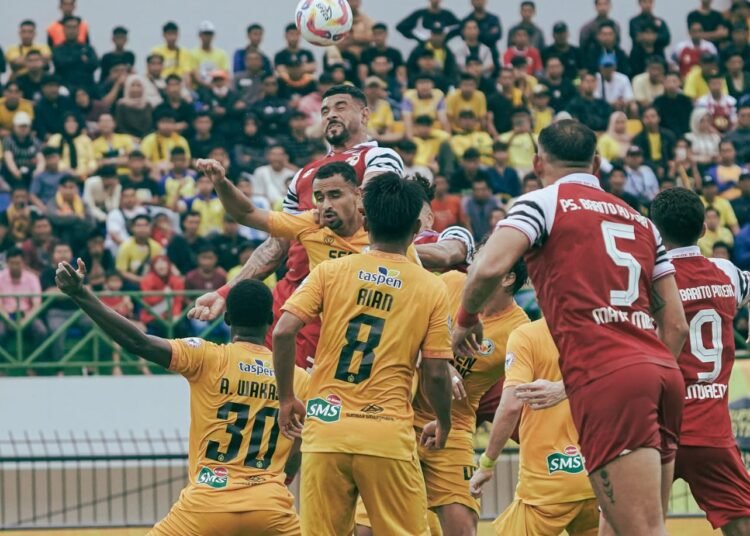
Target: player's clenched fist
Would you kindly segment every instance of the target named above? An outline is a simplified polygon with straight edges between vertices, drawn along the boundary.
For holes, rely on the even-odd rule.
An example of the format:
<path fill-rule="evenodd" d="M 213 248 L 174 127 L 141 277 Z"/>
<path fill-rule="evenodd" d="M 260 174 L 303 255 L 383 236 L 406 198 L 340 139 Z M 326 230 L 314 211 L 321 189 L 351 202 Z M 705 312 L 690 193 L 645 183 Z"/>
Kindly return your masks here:
<path fill-rule="evenodd" d="M 278 423 L 281 433 L 286 437 L 292 440 L 301 437 L 304 420 L 306 412 L 303 404 L 299 399 L 295 398 L 291 401 L 287 402 L 280 402 L 280 407 L 278 417 Z"/>
<path fill-rule="evenodd" d="M 494 471 L 491 469 L 478 468 L 473 475 L 469 483 L 470 492 L 474 498 L 480 498 L 482 494 L 482 487 L 493 478 Z"/>
<path fill-rule="evenodd" d="M 201 172 L 211 179 L 215 183 L 224 179 L 225 175 L 225 169 L 217 160 L 211 159 L 198 159 L 195 165 L 197 170 Z"/>

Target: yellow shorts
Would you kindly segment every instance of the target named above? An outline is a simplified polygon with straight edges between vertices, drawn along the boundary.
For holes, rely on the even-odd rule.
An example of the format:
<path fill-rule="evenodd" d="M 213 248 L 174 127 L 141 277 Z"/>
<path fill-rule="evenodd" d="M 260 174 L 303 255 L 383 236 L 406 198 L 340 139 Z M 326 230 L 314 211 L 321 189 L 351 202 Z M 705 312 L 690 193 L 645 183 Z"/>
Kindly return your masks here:
<path fill-rule="evenodd" d="M 493 522 L 496 535 L 533 536 L 559 536 L 564 530 L 571 536 L 594 536 L 598 535 L 599 513 L 597 501 L 592 499 L 576 502 L 539 506 L 527 505 L 517 499 Z"/>
<path fill-rule="evenodd" d="M 357 500 L 355 516 L 355 525 L 372 528 L 370 520 L 362 499 L 360 495 Z M 433 511 L 427 511 L 427 522 L 430 536 L 442 536 L 442 530 L 438 516 Z"/>
<path fill-rule="evenodd" d="M 449 504 L 461 504 L 473 511 L 478 515 L 480 511 L 479 501 L 472 497 L 469 490 L 469 482 L 476 468 L 473 443 L 471 437 L 449 437 L 444 449 L 436 450 L 430 450 L 420 446 L 418 452 L 425 481 L 428 504 L 428 508 L 432 509 Z M 420 429 L 415 429 L 418 438 L 421 433 Z"/>
<path fill-rule="evenodd" d="M 158 522 L 146 536 L 300 536 L 301 532 L 298 515 L 292 510 L 287 512 L 264 510 L 241 512 L 213 513 L 186 511 L 178 501 L 172 508 L 165 518 Z"/>
<path fill-rule="evenodd" d="M 355 522 L 355 509 L 358 493 L 370 514 L 371 526 L 375 534 L 386 534 L 396 536 L 424 536 L 428 535 L 426 521 L 426 500 L 422 475 L 415 452 L 412 460 L 406 461 L 371 456 L 342 453 L 308 453 L 303 453 L 302 460 L 300 497 L 301 503 L 302 533 L 306 536 L 348 536 L 353 533 Z"/>

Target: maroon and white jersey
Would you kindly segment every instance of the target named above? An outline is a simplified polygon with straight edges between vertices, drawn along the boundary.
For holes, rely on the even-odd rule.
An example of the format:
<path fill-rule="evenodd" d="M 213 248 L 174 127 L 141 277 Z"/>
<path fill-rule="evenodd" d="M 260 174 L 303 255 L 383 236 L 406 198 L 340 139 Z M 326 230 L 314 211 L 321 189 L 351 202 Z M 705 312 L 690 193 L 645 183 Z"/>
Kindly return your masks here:
<path fill-rule="evenodd" d="M 650 310 L 652 282 L 675 272 L 654 224 L 616 197 L 602 190 L 596 177 L 588 174 L 572 174 L 545 188 L 525 194 L 515 202 L 506 219 L 498 223 L 498 227 L 513 227 L 528 237 L 531 246 L 526 258 L 530 276 L 536 290 L 540 305 L 560 353 L 560 364 L 566 386 L 571 391 L 610 372 L 632 364 L 651 363 L 677 368 L 676 360 L 658 337 Z"/>
<path fill-rule="evenodd" d="M 333 162 L 346 162 L 353 166 L 361 184 L 367 176 L 391 171 L 403 176 L 404 166 L 401 158 L 393 149 L 379 147 L 376 141 L 359 144 L 341 153 L 331 152 L 323 158 L 309 163 L 297 172 L 289 186 L 283 206 L 285 212 L 296 214 L 314 208 L 312 184 L 318 169 L 323 166 Z M 306 252 L 300 243 L 293 242 L 288 253 L 287 264 L 288 271 L 286 276 L 289 280 L 298 282 L 303 280 L 309 273 L 309 264 Z"/>
<path fill-rule="evenodd" d="M 676 279 L 689 328 L 689 335 L 678 361 L 686 384 L 686 395 L 680 439 L 680 445 L 711 447 L 734 447 L 735 443 L 728 406 L 728 385 L 735 358 L 735 350 L 733 322 L 737 308 L 750 301 L 750 273 L 740 270 L 730 262 L 723 259 L 706 259 L 697 246 L 670 250 L 669 255 L 676 270 Z"/>

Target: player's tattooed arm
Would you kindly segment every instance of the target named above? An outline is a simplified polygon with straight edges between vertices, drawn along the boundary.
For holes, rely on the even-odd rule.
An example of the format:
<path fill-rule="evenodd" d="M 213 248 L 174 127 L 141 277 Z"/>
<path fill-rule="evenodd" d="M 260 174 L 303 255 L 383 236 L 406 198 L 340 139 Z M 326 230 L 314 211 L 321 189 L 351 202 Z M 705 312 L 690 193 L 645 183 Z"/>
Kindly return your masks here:
<path fill-rule="evenodd" d="M 600 481 L 600 486 L 602 491 L 607 498 L 611 504 L 615 504 L 615 497 L 614 490 L 609 474 L 605 469 L 601 469 L 598 473 L 598 477 Z"/>
<path fill-rule="evenodd" d="M 689 331 L 678 289 L 673 275 L 669 274 L 658 279 L 653 283 L 651 311 L 657 325 L 657 331 L 661 340 L 677 359 L 680 354 Z"/>
<path fill-rule="evenodd" d="M 266 278 L 274 272 L 284 259 L 290 247 L 290 243 L 287 239 L 269 237 L 254 251 L 239 273 L 228 285 L 233 286 L 240 281 L 253 278 L 262 280 Z"/>

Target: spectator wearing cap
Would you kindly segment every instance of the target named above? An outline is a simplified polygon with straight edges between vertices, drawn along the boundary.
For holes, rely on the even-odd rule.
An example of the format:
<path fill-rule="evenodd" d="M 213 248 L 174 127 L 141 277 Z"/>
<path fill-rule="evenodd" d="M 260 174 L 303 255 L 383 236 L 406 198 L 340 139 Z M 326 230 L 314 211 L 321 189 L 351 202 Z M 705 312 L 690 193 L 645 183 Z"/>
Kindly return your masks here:
<path fill-rule="evenodd" d="M 47 204 L 53 199 L 57 192 L 60 181 L 65 174 L 60 170 L 61 157 L 59 148 L 51 146 L 45 146 L 42 150 L 42 154 L 44 161 L 44 168 L 39 172 L 34 174 L 29 190 L 30 199 L 34 206 L 42 213 L 46 212 Z"/>
<path fill-rule="evenodd" d="M 693 108 L 692 100 L 681 92 L 681 80 L 679 74 L 670 71 L 664 78 L 664 93 L 653 101 L 653 105 L 657 110 L 662 120 L 662 125 L 673 132 L 677 136 L 683 136 L 690 131 L 690 118 Z"/>
<path fill-rule="evenodd" d="M 630 69 L 628 56 L 618 44 L 615 26 L 612 21 L 604 21 L 598 27 L 596 35 L 596 42 L 585 51 L 585 60 L 583 65 L 590 73 L 598 73 L 602 57 L 614 55 L 617 71 L 629 76 L 630 74 Z"/>
<path fill-rule="evenodd" d="M 739 106 L 737 116 L 738 118 L 736 128 L 727 134 L 726 138 L 732 141 L 743 160 L 747 160 L 750 148 L 750 102 L 745 102 Z"/>
<path fill-rule="evenodd" d="M 420 175 L 425 178 L 432 184 L 434 180 L 434 175 L 431 169 L 426 166 L 416 165 L 415 162 L 417 151 L 417 144 L 412 140 L 401 140 L 396 147 L 397 152 L 404 162 L 404 171 L 403 175 L 407 177 L 412 176 Z"/>
<path fill-rule="evenodd" d="M 508 164 L 515 169 L 522 175 L 527 173 L 533 170 L 533 160 L 537 150 L 536 137 L 532 131 L 531 115 L 528 109 L 524 108 L 517 108 L 513 110 L 511 117 L 512 123 L 512 130 L 499 136 L 498 141 L 505 143 L 508 147 L 509 157 Z"/>
<path fill-rule="evenodd" d="M 277 72 L 280 73 L 285 71 L 293 56 L 299 59 L 303 64 L 304 71 L 313 75 L 317 68 L 314 56 L 310 50 L 300 47 L 300 43 L 301 35 L 295 23 L 289 23 L 285 29 L 285 35 L 286 47 L 274 55 L 274 65 Z"/>
<path fill-rule="evenodd" d="M 660 56 L 650 56 L 647 61 L 646 71 L 633 77 L 632 83 L 633 95 L 638 104 L 643 107 L 651 105 L 655 99 L 664 94 L 665 62 Z"/>
<path fill-rule="evenodd" d="M 716 73 L 708 76 L 708 83 L 709 93 L 695 100 L 695 108 L 705 108 L 709 113 L 712 125 L 720 134 L 724 134 L 730 130 L 736 122 L 736 110 L 737 102 L 735 98 L 725 93 L 726 85 L 725 79 L 720 74 Z"/>
<path fill-rule="evenodd" d="M 720 12 L 711 8 L 712 0 L 701 0 L 701 4 L 699 8 L 690 12 L 687 17 L 687 26 L 690 27 L 693 22 L 697 22 L 701 24 L 702 28 L 702 38 L 712 42 L 717 46 L 723 44 L 729 37 L 731 27 L 729 23 Z"/>
<path fill-rule="evenodd" d="M 450 137 L 447 131 L 433 127 L 434 121 L 429 115 L 421 115 L 415 117 L 414 121 L 412 141 L 416 144 L 417 150 L 413 165 L 429 167 L 435 174 L 440 173 L 448 176 L 452 170 L 452 166 L 454 158 L 448 141 Z"/>
<path fill-rule="evenodd" d="M 312 74 L 305 72 L 303 63 L 298 55 L 291 55 L 285 71 L 279 74 L 279 94 L 281 97 L 291 101 L 312 93 L 316 90 L 317 84 L 315 77 Z"/>
<path fill-rule="evenodd" d="M 369 47 L 364 48 L 360 56 L 359 75 L 360 80 L 364 80 L 369 76 L 373 75 L 382 76 L 373 72 L 372 68 L 372 64 L 377 56 L 383 56 L 388 59 L 389 65 L 389 74 L 398 79 L 404 81 L 407 79 L 406 69 L 401 51 L 394 47 L 388 46 L 388 29 L 386 23 L 375 23 L 372 29 L 372 43 Z"/>
<path fill-rule="evenodd" d="M 5 136 L 9 134 L 13 124 L 13 119 L 17 113 L 22 112 L 27 113 L 33 122 L 34 114 L 33 102 L 22 98 L 21 90 L 17 82 L 13 81 L 9 81 L 5 86 L 3 92 L 3 96 L 0 100 L 0 136 Z"/>
<path fill-rule="evenodd" d="M 122 187 L 119 180 L 117 169 L 114 165 L 104 165 L 98 169 L 96 175 L 88 178 L 84 184 L 82 199 L 87 209 L 96 221 L 97 225 L 104 226 L 109 212 L 119 210 Z"/>
<path fill-rule="evenodd" d="M 487 0 L 471 0 L 472 10 L 462 21 L 462 24 L 469 20 L 475 21 L 479 27 L 479 41 L 490 49 L 493 53 L 494 58 L 497 63 L 497 46 L 498 42 L 502 39 L 503 31 L 501 20 L 498 16 L 486 10 Z"/>
<path fill-rule="evenodd" d="M 256 50 L 248 50 L 243 57 L 243 68 L 235 73 L 233 82 L 235 90 L 242 101 L 249 107 L 259 100 L 262 94 L 262 90 L 263 78 L 272 73 L 266 71 L 262 54 Z"/>
<path fill-rule="evenodd" d="M 428 50 L 432 52 L 437 69 L 442 70 L 442 75 L 449 85 L 457 82 L 458 72 L 458 68 L 455 57 L 451 49 L 446 46 L 446 28 L 441 22 L 434 22 L 430 29 L 430 34 L 428 40 L 419 43 L 412 52 L 407 61 L 407 69 L 411 72 L 417 71 L 418 65 L 418 59 L 422 51 Z"/>
<path fill-rule="evenodd" d="M 166 78 L 166 86 L 164 94 L 164 101 L 155 108 L 153 115 L 154 119 L 165 114 L 170 114 L 174 116 L 175 120 L 175 131 L 182 135 L 191 125 L 196 112 L 195 107 L 185 98 L 184 94 L 185 88 L 183 84 L 183 79 L 176 75 L 172 74 Z"/>
<path fill-rule="evenodd" d="M 690 71 L 701 63 L 701 58 L 705 55 L 717 55 L 718 51 L 715 45 L 711 42 L 702 38 L 703 34 L 703 28 L 700 22 L 694 21 L 689 26 L 689 38 L 681 42 L 677 43 L 671 56 L 672 61 L 678 66 L 681 77 L 687 76 Z"/>
<path fill-rule="evenodd" d="M 45 60 L 41 53 L 35 50 L 30 50 L 24 57 L 24 73 L 16 76 L 15 80 L 21 89 L 23 97 L 36 103 L 42 98 L 41 86 L 42 81 L 45 77 Z"/>
<path fill-rule="evenodd" d="M 734 23 L 731 28 L 731 32 L 729 44 L 724 47 L 721 52 L 722 57 L 726 58 L 729 54 L 738 53 L 742 56 L 746 64 L 750 65 L 750 45 L 749 41 L 750 37 L 748 30 L 748 26 L 747 22 L 743 20 Z"/>
<path fill-rule="evenodd" d="M 441 0 L 428 0 L 428 7 L 417 9 L 396 25 L 397 31 L 403 35 L 406 39 L 412 39 L 423 43 L 429 39 L 431 30 L 437 22 L 441 27 L 446 29 L 451 32 L 459 28 L 460 21 L 451 11 L 441 8 Z"/>
<path fill-rule="evenodd" d="M 216 134 L 220 139 L 233 141 L 242 132 L 242 121 L 248 107 L 239 97 L 237 93 L 232 87 L 227 71 L 214 71 L 211 75 L 210 87 L 201 88 L 198 93 L 198 98 L 200 102 L 199 109 L 209 113 L 214 122 Z"/>
<path fill-rule="evenodd" d="M 613 108 L 621 111 L 626 109 L 629 103 L 634 100 L 633 92 L 630 80 L 625 74 L 617 71 L 616 58 L 616 54 L 612 53 L 606 53 L 601 56 L 597 78 L 597 84 L 595 94 L 595 98 L 603 99 L 610 104 Z"/>
<path fill-rule="evenodd" d="M 76 8 L 76 0 L 60 0 L 59 7 L 62 16 L 61 19 L 50 24 L 47 28 L 47 39 L 50 50 L 66 41 L 64 25 L 66 18 L 73 16 Z M 80 19 L 80 22 L 76 39 L 80 44 L 89 44 L 89 27 L 86 21 Z"/>
<path fill-rule="evenodd" d="M 199 24 L 198 31 L 200 45 L 191 51 L 191 56 L 193 63 L 193 82 L 195 87 L 200 88 L 210 88 L 214 73 L 218 71 L 225 73 L 229 78 L 230 67 L 228 55 L 226 51 L 213 45 L 216 30 L 214 24 L 208 20 L 204 20 Z"/>
<path fill-rule="evenodd" d="M 539 74 L 543 71 L 543 67 L 541 57 L 539 50 L 532 46 L 530 44 L 528 31 L 523 27 L 519 27 L 513 33 L 511 40 L 511 44 L 503 55 L 503 62 L 505 66 L 510 66 L 515 58 L 523 58 L 526 72 L 531 75 L 535 75 Z"/>
<path fill-rule="evenodd" d="M 403 132 L 394 132 L 395 119 L 392 107 L 390 103 L 386 98 L 386 83 L 381 79 L 376 76 L 372 76 L 365 79 L 364 92 L 367 98 L 370 114 L 368 118 L 368 134 L 374 139 L 380 142 L 388 142 L 397 141 L 403 137 Z"/>
<path fill-rule="evenodd" d="M 716 182 L 718 186 L 719 192 L 722 197 L 731 201 L 740 196 L 741 192 L 738 186 L 739 179 L 741 175 L 750 172 L 746 166 L 739 165 L 737 161 L 737 152 L 733 144 L 730 140 L 724 139 L 719 145 L 719 161 L 707 170 L 707 176 Z"/>
<path fill-rule="evenodd" d="M 480 152 L 481 163 L 486 166 L 491 166 L 493 163 L 492 153 L 493 139 L 486 131 L 479 129 L 479 122 L 476 116 L 472 110 L 462 110 L 458 115 L 456 130 L 450 140 L 450 145 L 455 157 L 460 160 L 468 148 L 473 148 Z"/>
<path fill-rule="evenodd" d="M 276 75 L 267 75 L 263 81 L 263 90 L 262 97 L 252 106 L 250 110 L 259 120 L 261 124 L 261 128 L 267 136 L 274 138 L 279 136 L 285 134 L 288 126 L 288 118 L 291 112 L 291 108 L 288 101 L 279 95 L 279 84 Z"/>
<path fill-rule="evenodd" d="M 629 59 L 630 63 L 630 77 L 644 73 L 647 66 L 647 60 L 654 56 L 659 57 L 666 62 L 665 49 L 658 44 L 658 31 L 656 25 L 652 22 L 646 22 L 640 26 L 631 50 Z"/>
<path fill-rule="evenodd" d="M 509 29 L 508 34 L 508 43 L 509 47 L 513 44 L 515 32 L 519 29 L 523 29 L 527 32 L 529 45 L 533 47 L 539 51 L 545 48 L 544 32 L 532 21 L 536 13 L 536 4 L 532 1 L 523 1 L 520 5 L 520 9 L 521 21 Z"/>
<path fill-rule="evenodd" d="M 441 90 L 435 88 L 432 78 L 427 75 L 419 75 L 416 79 L 414 89 L 407 90 L 404 94 L 403 100 L 401 106 L 402 115 L 404 123 L 406 137 L 411 139 L 414 129 L 414 118 L 422 116 L 427 116 L 440 125 L 446 132 L 450 132 L 450 124 L 448 120 L 445 101 L 444 94 Z"/>
<path fill-rule="evenodd" d="M 176 125 L 175 114 L 165 111 L 156 116 L 156 131 L 143 138 L 140 149 L 154 172 L 160 176 L 163 172 L 169 168 L 169 160 L 172 149 L 179 146 L 183 148 L 190 157 L 190 149 L 187 140 L 176 132 Z"/>
<path fill-rule="evenodd" d="M 549 89 L 551 97 L 550 101 L 550 105 L 557 113 L 565 109 L 568 102 L 577 95 L 577 90 L 571 79 L 565 76 L 564 65 L 559 57 L 555 56 L 549 56 L 545 62 L 545 69 L 543 77 L 538 81 Z"/>
<path fill-rule="evenodd" d="M 643 129 L 641 133 L 636 136 L 633 141 L 634 145 L 640 147 L 646 162 L 654 171 L 657 177 L 661 179 L 667 175 L 670 164 L 674 158 L 674 149 L 676 141 L 674 134 L 670 131 L 661 127 L 661 119 L 657 110 L 653 107 L 648 107 L 643 111 L 642 116 Z"/>
<path fill-rule="evenodd" d="M 460 76 L 460 82 L 458 87 L 449 93 L 445 100 L 447 116 L 450 122 L 453 132 L 461 132 L 464 130 L 459 125 L 459 116 L 462 111 L 471 111 L 473 115 L 474 119 L 478 120 L 477 128 L 485 129 L 487 116 L 487 101 L 485 95 L 478 90 L 478 86 L 477 79 L 469 74 L 465 73 Z"/>
<path fill-rule="evenodd" d="M 635 197 L 641 205 L 648 207 L 659 192 L 659 182 L 654 172 L 649 166 L 645 165 L 643 152 L 640 147 L 633 145 L 627 152 L 625 158 L 625 169 L 627 176 L 627 180 L 624 189 L 624 191 Z"/>
<path fill-rule="evenodd" d="M 479 40 L 480 31 L 478 23 L 472 19 L 467 19 L 462 22 L 460 39 L 453 39 L 451 49 L 456 59 L 456 62 L 461 71 L 466 71 L 467 63 L 470 58 L 478 59 L 481 63 L 482 67 L 482 76 L 490 76 L 496 68 L 495 59 L 490 48 Z"/>
<path fill-rule="evenodd" d="M 620 26 L 615 20 L 610 17 L 611 7 L 611 0 L 594 0 L 594 4 L 596 12 L 596 17 L 583 25 L 580 30 L 579 39 L 579 46 L 582 52 L 586 52 L 590 47 L 596 44 L 598 30 L 600 25 L 605 22 L 612 23 L 615 34 L 616 43 L 619 43 L 621 36 Z"/>
<path fill-rule="evenodd" d="M 750 172 L 745 171 L 739 177 L 738 183 L 739 195 L 734 199 L 730 203 L 738 221 L 739 226 L 742 227 L 750 223 Z"/>
<path fill-rule="evenodd" d="M 60 180 L 57 193 L 48 203 L 46 213 L 52 225 L 55 236 L 61 240 L 70 244 L 76 251 L 85 244 L 86 239 L 94 227 L 94 221 L 79 193 L 77 179 L 71 175 L 65 175 Z"/>
<path fill-rule="evenodd" d="M 546 66 L 549 58 L 556 57 L 561 61 L 564 67 L 564 76 L 572 80 L 577 78 L 579 71 L 582 67 L 581 49 L 570 44 L 569 41 L 569 30 L 566 22 L 556 22 L 553 27 L 553 43 L 541 51 L 542 64 Z"/>
<path fill-rule="evenodd" d="M 602 132 L 606 130 L 608 118 L 611 116 L 611 106 L 604 100 L 595 96 L 597 85 L 597 80 L 596 76 L 590 73 L 585 73 L 581 75 L 579 87 L 579 94 L 570 100 L 565 110 L 573 117 L 593 130 L 597 132 Z"/>
<path fill-rule="evenodd" d="M 663 49 L 670 45 L 671 38 L 669 29 L 665 20 L 654 15 L 653 10 L 655 0 L 638 0 L 639 7 L 641 8 L 641 12 L 630 20 L 629 25 L 629 35 L 635 43 L 638 33 L 644 25 L 653 24 L 657 30 L 657 35 L 656 46 Z"/>
<path fill-rule="evenodd" d="M 53 48 L 52 57 L 56 75 L 60 77 L 62 83 L 70 89 L 78 87 L 95 88 L 94 73 L 99 68 L 99 60 L 92 46 L 86 43 L 80 43 L 78 39 L 81 22 L 80 18 L 73 16 L 68 16 L 63 19 L 65 41 Z"/>
<path fill-rule="evenodd" d="M 19 44 L 8 47 L 5 53 L 5 59 L 10 65 L 12 76 L 15 78 L 24 74 L 27 72 L 26 57 L 29 52 L 34 51 L 38 52 L 42 61 L 42 66 L 47 67 L 51 60 L 51 49 L 47 44 L 35 42 L 36 34 L 36 24 L 33 20 L 25 19 L 19 25 Z"/>
<path fill-rule="evenodd" d="M 146 97 L 145 88 L 145 82 L 142 76 L 135 74 L 131 74 L 126 78 L 123 91 L 123 98 L 118 101 L 115 110 L 115 121 L 119 132 L 141 139 L 153 131 L 153 110 Z"/>
<path fill-rule="evenodd" d="M 745 70 L 746 66 L 742 55 L 738 53 L 733 53 L 725 56 L 725 63 L 726 71 L 725 80 L 730 96 L 739 101 L 750 93 L 750 74 Z"/>
<path fill-rule="evenodd" d="M 554 109 L 550 106 L 551 95 L 549 90 L 546 86 L 539 84 L 532 90 L 531 105 L 530 110 L 532 119 L 533 129 L 533 133 L 538 136 L 544 128 L 553 123 L 555 113 Z"/>
<path fill-rule="evenodd" d="M 709 77 L 719 74 L 719 59 L 716 54 L 708 53 L 702 53 L 699 65 L 692 68 L 684 78 L 684 94 L 689 97 L 694 101 L 706 95 L 710 92 L 708 84 Z M 722 94 L 728 94 L 728 89 L 725 82 L 722 88 Z"/>
<path fill-rule="evenodd" d="M 34 174 L 43 170 L 44 162 L 41 154 L 42 146 L 41 142 L 33 135 L 31 127 L 32 123 L 30 116 L 24 112 L 18 112 L 13 119 L 13 127 L 11 133 L 3 139 L 2 145 L 4 153 L 3 175 L 12 189 L 18 185 L 28 186 Z"/>
<path fill-rule="evenodd" d="M 719 242 L 725 243 L 731 247 L 734 246 L 734 235 L 730 230 L 720 224 L 720 216 L 718 211 L 714 206 L 710 206 L 705 209 L 705 230 L 703 234 L 699 239 L 697 243 L 703 255 L 707 257 L 712 256 L 714 245 Z"/>
<path fill-rule="evenodd" d="M 109 77 L 109 73 L 113 65 L 118 64 L 123 64 L 128 65 L 131 71 L 135 64 L 135 56 L 133 52 L 125 49 L 128 41 L 128 29 L 122 26 L 116 26 L 112 32 L 112 41 L 114 45 L 114 50 L 106 53 L 102 56 L 101 61 L 100 81 L 104 81 Z"/>
<path fill-rule="evenodd" d="M 153 47 L 150 52 L 150 55 L 160 55 L 163 59 L 163 66 L 162 75 L 166 78 L 171 75 L 175 75 L 181 78 L 187 84 L 191 82 L 190 76 L 194 65 L 190 51 L 180 47 L 178 43 L 179 35 L 179 29 L 176 23 L 169 21 L 162 28 L 162 32 L 164 44 Z"/>
<path fill-rule="evenodd" d="M 724 198 L 719 195 L 719 189 L 717 184 L 711 177 L 707 176 L 702 179 L 702 185 L 701 200 L 706 208 L 710 206 L 715 208 L 718 212 L 719 216 L 719 222 L 721 226 L 726 227 L 736 236 L 740 229 L 736 215 L 729 200 Z"/>
<path fill-rule="evenodd" d="M 252 23 L 247 27 L 246 34 L 248 42 L 246 46 L 235 51 L 233 56 L 232 67 L 233 73 L 237 74 L 247 69 L 247 54 L 251 52 L 257 52 L 260 57 L 263 72 L 270 75 L 273 71 L 273 67 L 269 58 L 262 51 L 261 46 L 264 35 L 264 30 L 263 26 L 257 23 Z"/>

